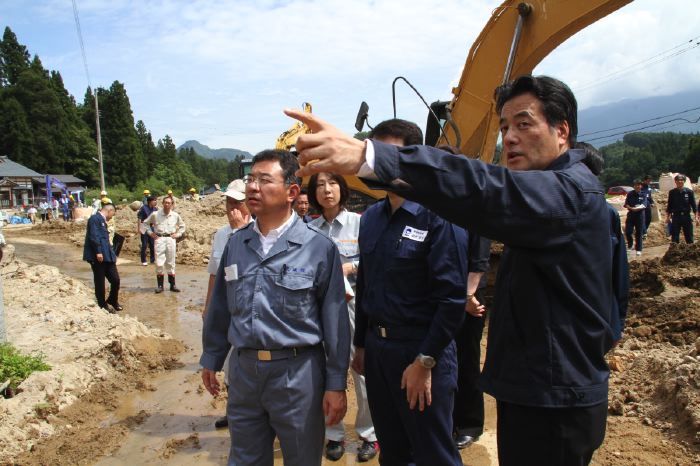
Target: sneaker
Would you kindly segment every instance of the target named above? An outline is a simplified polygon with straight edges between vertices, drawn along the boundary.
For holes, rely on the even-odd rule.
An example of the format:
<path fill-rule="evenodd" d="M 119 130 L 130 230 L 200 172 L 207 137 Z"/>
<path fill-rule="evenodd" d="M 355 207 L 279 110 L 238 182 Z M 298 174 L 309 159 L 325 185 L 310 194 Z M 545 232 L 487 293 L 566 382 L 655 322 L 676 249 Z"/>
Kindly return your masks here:
<path fill-rule="evenodd" d="M 378 454 L 379 450 L 379 445 L 377 441 L 371 442 L 364 439 L 362 444 L 358 451 L 357 460 L 359 462 L 366 462 L 374 458 Z"/>
<path fill-rule="evenodd" d="M 640 251 L 636 251 L 636 256 L 641 256 L 642 252 Z"/>
<path fill-rule="evenodd" d="M 328 440 L 328 441 L 325 447 L 325 454 L 326 458 L 332 461 L 337 461 L 343 456 L 345 451 L 344 446 L 344 442 L 340 441 Z"/>
<path fill-rule="evenodd" d="M 142 266 L 146 266 L 149 264 L 146 262 L 142 262 L 141 266 L 142 264 Z"/>

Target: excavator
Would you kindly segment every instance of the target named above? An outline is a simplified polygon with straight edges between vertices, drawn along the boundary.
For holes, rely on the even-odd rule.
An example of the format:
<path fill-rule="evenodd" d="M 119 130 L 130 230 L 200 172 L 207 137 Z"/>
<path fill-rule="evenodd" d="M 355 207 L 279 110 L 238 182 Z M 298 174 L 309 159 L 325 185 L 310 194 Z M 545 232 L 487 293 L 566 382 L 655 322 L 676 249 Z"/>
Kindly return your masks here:
<path fill-rule="evenodd" d="M 471 47 L 458 85 L 452 89 L 453 98 L 449 101 L 437 101 L 430 105 L 425 134 L 425 144 L 436 146 L 446 144 L 458 148 L 460 152 L 489 163 L 494 162 L 499 126 L 499 118 L 495 108 L 494 92 L 497 87 L 520 75 L 528 74 L 552 51 L 567 39 L 591 24 L 626 5 L 633 0 L 530 0 L 526 1 L 506 0 L 493 11 L 491 17 Z M 294 127 L 280 136 L 277 144 L 284 144 L 283 148 L 292 148 L 298 136 L 310 130 L 297 122 Z M 350 188 L 378 199 L 386 194 L 382 191 L 369 190 L 356 177 L 347 177 Z M 369 106 L 363 102 L 358 113 L 355 126 L 358 131 L 362 131 L 369 115 Z"/>

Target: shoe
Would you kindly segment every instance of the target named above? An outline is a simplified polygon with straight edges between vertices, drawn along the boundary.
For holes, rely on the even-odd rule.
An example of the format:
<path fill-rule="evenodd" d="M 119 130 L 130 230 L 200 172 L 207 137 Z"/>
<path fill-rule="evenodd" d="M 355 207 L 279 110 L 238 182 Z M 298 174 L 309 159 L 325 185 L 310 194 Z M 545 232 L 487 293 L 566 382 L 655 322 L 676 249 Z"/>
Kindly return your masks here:
<path fill-rule="evenodd" d="M 124 309 L 123 306 L 122 306 L 118 304 L 112 304 L 113 309 L 116 311 L 122 311 Z"/>
<path fill-rule="evenodd" d="M 345 451 L 344 446 L 344 442 L 340 441 L 328 440 L 328 441 L 325 447 L 325 454 L 326 458 L 332 461 L 337 461 L 343 456 Z"/>
<path fill-rule="evenodd" d="M 364 439 L 362 444 L 358 451 L 357 460 L 359 462 L 366 462 L 374 458 L 378 454 L 379 450 L 379 444 L 377 441 L 371 442 Z"/>
<path fill-rule="evenodd" d="M 142 262 L 141 266 L 142 264 L 142 266 L 146 266 L 149 264 L 146 262 Z"/>
<path fill-rule="evenodd" d="M 640 251 L 636 251 L 636 256 L 641 256 L 642 252 Z"/>
<path fill-rule="evenodd" d="M 114 314 L 116 311 L 108 305 L 106 303 L 104 306 L 100 306 L 100 308 L 111 314 Z"/>
<path fill-rule="evenodd" d="M 216 429 L 220 429 L 228 427 L 228 418 L 225 416 L 218 418 L 214 423 L 214 425 Z"/>
<path fill-rule="evenodd" d="M 175 276 L 173 275 L 168 275 L 168 280 L 170 287 L 170 291 L 173 292 L 178 292 L 182 291 L 180 289 L 176 287 L 175 278 Z"/>
<path fill-rule="evenodd" d="M 473 436 L 457 434 L 456 438 L 455 439 L 455 446 L 459 449 L 461 450 L 466 448 L 478 440 L 478 437 L 473 437 Z"/>
<path fill-rule="evenodd" d="M 163 292 L 164 290 L 164 279 L 163 275 L 157 275 L 157 288 L 155 289 L 155 293 L 158 294 Z"/>
<path fill-rule="evenodd" d="M 158 294 L 163 292 L 164 290 L 165 289 L 161 286 L 159 286 L 155 289 L 155 293 Z"/>

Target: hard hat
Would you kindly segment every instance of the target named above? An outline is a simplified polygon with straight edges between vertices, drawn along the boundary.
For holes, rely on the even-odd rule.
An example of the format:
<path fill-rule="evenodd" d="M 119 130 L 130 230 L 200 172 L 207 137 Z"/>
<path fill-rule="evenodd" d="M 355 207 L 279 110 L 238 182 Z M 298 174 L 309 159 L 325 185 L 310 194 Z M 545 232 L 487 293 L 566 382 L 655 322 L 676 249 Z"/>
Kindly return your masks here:
<path fill-rule="evenodd" d="M 192 193 L 196 192 L 196 189 L 195 188 L 191 188 L 190 187 L 189 192 L 194 192 Z"/>
<path fill-rule="evenodd" d="M 143 192 L 144 195 L 149 195 L 151 194 L 150 191 L 151 190 L 145 189 Z"/>
<path fill-rule="evenodd" d="M 100 192 L 100 196 L 107 196 L 107 191 L 104 190 Z"/>
<path fill-rule="evenodd" d="M 173 191 L 169 189 L 167 192 L 168 195 L 172 195 L 173 193 Z"/>
<path fill-rule="evenodd" d="M 103 207 L 106 205 L 112 204 L 113 206 L 113 203 L 111 199 L 107 197 L 102 197 L 101 202 Z"/>
<path fill-rule="evenodd" d="M 238 201 L 242 201 L 246 199 L 245 190 L 245 185 L 244 181 L 240 179 L 236 179 L 231 182 L 226 188 L 225 195 L 234 199 Z"/>

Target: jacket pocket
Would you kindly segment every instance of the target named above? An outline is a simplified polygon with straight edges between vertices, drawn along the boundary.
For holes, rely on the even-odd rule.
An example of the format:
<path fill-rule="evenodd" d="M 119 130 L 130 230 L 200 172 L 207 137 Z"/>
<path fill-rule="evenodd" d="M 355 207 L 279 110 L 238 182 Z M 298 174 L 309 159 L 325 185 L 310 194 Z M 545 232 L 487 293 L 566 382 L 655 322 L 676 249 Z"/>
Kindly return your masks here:
<path fill-rule="evenodd" d="M 280 304 L 284 314 L 297 318 L 307 316 L 311 302 L 311 296 L 313 288 L 313 278 L 307 275 L 285 274 L 275 278 L 275 283 L 278 288 L 278 303 Z"/>

